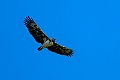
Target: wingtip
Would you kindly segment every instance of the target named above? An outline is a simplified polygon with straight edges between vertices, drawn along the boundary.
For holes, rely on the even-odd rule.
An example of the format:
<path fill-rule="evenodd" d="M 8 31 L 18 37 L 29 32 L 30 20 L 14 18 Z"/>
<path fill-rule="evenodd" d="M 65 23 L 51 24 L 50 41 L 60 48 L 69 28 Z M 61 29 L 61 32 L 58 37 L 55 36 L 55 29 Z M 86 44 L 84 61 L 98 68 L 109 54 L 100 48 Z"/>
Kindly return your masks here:
<path fill-rule="evenodd" d="M 68 57 L 72 57 L 74 53 L 72 51 L 72 53 L 68 55 Z"/>
<path fill-rule="evenodd" d="M 72 49 L 71 52 L 69 55 L 69 57 L 72 57 L 74 53 Z"/>
<path fill-rule="evenodd" d="M 24 18 L 24 23 L 23 21 L 24 25 L 28 26 L 27 25 L 31 23 L 35 23 L 33 19 L 29 16 L 28 16 Z"/>

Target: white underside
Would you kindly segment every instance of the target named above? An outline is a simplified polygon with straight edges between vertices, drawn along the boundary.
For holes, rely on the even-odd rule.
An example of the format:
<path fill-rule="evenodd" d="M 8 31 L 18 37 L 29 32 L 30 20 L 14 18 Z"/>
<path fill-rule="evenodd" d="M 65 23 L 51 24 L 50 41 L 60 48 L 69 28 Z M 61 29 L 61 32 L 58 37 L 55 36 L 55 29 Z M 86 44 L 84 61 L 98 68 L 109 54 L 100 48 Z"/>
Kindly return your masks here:
<path fill-rule="evenodd" d="M 53 42 L 50 42 L 48 39 L 42 46 L 42 48 L 45 48 L 53 45 Z"/>

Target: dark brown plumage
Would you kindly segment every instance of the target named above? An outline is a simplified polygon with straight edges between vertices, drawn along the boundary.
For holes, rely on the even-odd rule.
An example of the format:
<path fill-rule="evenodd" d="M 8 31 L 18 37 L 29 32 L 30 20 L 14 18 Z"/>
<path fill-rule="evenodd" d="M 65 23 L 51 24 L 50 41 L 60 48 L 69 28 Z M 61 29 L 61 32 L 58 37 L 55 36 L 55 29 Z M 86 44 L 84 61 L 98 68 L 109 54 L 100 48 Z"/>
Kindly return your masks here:
<path fill-rule="evenodd" d="M 47 49 L 58 54 L 63 55 L 70 56 L 70 58 L 73 54 L 73 50 L 67 48 L 56 43 L 55 40 L 56 39 L 51 39 L 47 37 L 37 25 L 34 21 L 33 19 L 28 16 L 28 18 L 27 16 L 24 20 L 24 25 L 27 25 L 25 26 L 29 29 L 28 30 L 30 33 L 34 38 L 37 42 L 42 44 L 42 47 L 39 47 L 38 50 L 40 49 L 41 50 L 43 48 L 49 48 Z M 44 43 L 46 43 L 50 46 L 48 46 Z"/>

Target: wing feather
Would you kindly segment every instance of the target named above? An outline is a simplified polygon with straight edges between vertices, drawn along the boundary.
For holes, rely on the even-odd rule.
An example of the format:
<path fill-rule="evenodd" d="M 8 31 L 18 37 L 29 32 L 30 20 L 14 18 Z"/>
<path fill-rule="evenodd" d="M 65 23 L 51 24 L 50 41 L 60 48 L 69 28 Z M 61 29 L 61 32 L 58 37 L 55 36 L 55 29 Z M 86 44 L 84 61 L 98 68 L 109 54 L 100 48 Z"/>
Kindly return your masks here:
<path fill-rule="evenodd" d="M 27 16 L 24 20 L 24 25 L 27 25 L 25 26 L 29 29 L 28 30 L 30 33 L 34 38 L 37 42 L 42 44 L 47 40 L 49 39 L 42 31 L 37 25 L 34 21 L 33 19 L 28 16 L 28 18 Z"/>
<path fill-rule="evenodd" d="M 65 55 L 70 57 L 73 56 L 73 50 L 67 48 L 56 43 L 54 43 L 54 46 L 48 47 L 48 51 L 49 50 L 56 53 L 61 55 Z"/>

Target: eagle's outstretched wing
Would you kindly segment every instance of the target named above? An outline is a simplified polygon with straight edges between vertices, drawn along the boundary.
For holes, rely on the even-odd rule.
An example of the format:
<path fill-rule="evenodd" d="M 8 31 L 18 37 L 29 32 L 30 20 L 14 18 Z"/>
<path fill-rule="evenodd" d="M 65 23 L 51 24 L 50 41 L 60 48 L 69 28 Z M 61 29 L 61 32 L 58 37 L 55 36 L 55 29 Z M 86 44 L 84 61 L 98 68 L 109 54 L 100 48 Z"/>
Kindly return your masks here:
<path fill-rule="evenodd" d="M 70 56 L 70 58 L 73 54 L 73 50 L 67 48 L 56 43 L 55 40 L 56 39 L 49 39 L 42 31 L 37 25 L 34 21 L 33 19 L 28 16 L 28 18 L 27 16 L 24 20 L 24 23 L 28 29 L 28 30 L 30 33 L 34 38 L 37 42 L 42 44 L 42 46 L 37 49 L 40 50 L 44 48 L 49 48 L 47 49 L 58 54 L 63 55 Z"/>
<path fill-rule="evenodd" d="M 56 53 L 61 55 L 65 55 L 70 57 L 73 56 L 73 50 L 67 48 L 56 43 L 53 44 L 55 45 L 48 47 L 48 51 L 49 50 Z"/>
<path fill-rule="evenodd" d="M 49 39 L 41 30 L 34 21 L 33 19 L 28 16 L 28 18 L 27 16 L 24 20 L 24 23 L 28 29 L 28 30 L 30 33 L 34 38 L 37 42 L 42 44 Z"/>

